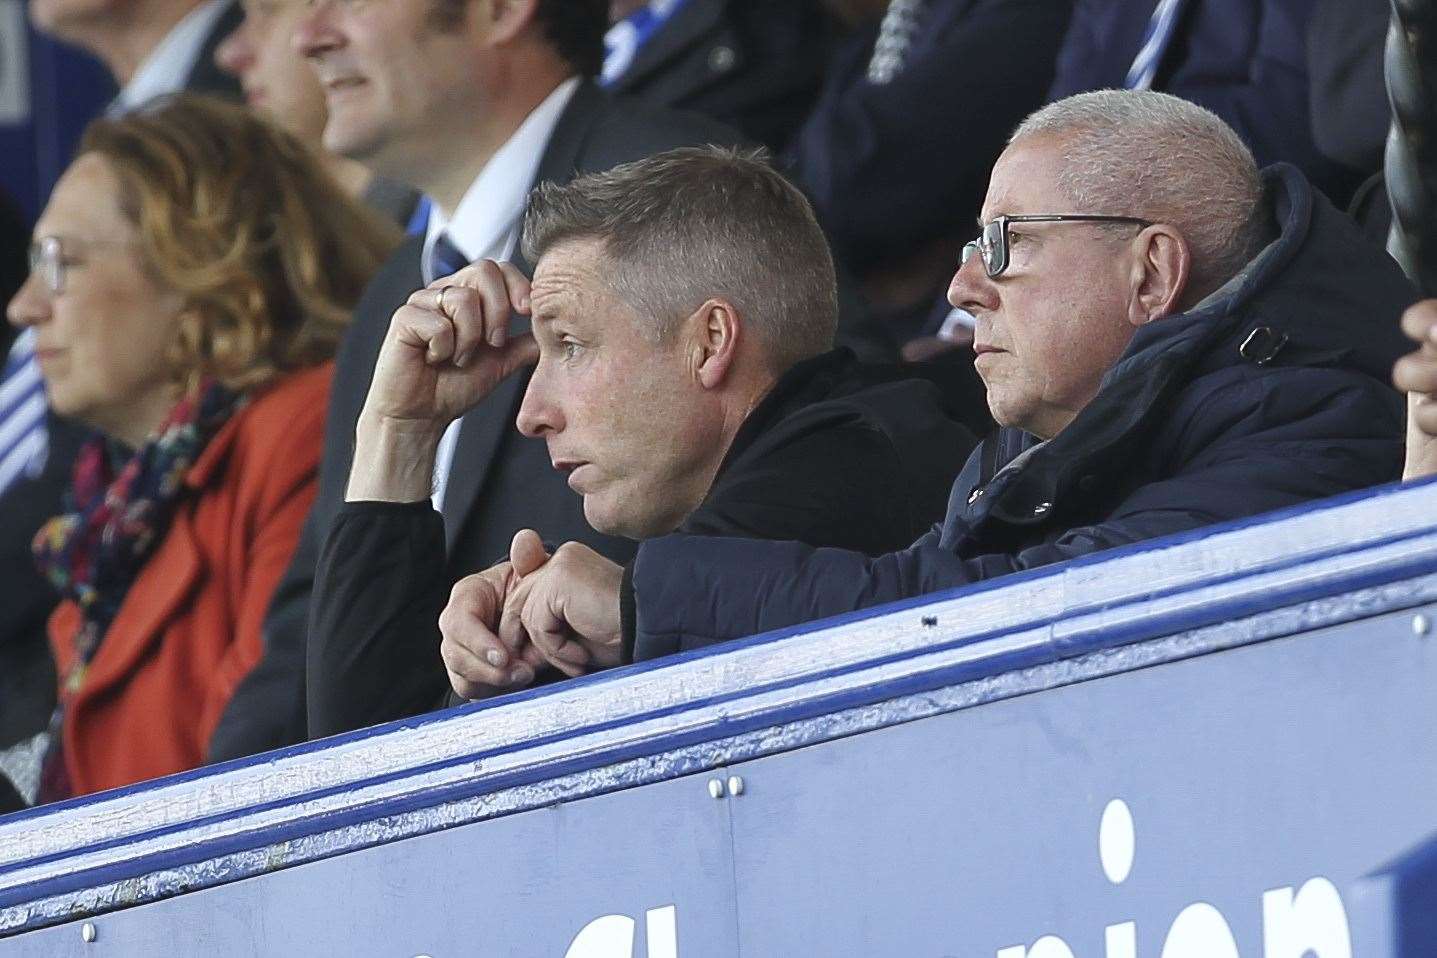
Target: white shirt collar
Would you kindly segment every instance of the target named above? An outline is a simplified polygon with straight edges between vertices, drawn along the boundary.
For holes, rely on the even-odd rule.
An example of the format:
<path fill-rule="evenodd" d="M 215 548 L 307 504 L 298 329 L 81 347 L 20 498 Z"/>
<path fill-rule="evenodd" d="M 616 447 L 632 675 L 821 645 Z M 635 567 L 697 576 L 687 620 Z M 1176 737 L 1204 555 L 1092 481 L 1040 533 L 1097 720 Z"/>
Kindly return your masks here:
<path fill-rule="evenodd" d="M 510 259 L 517 244 L 519 224 L 543 155 L 560 116 L 582 81 L 577 77 L 571 77 L 560 84 L 532 111 L 520 126 L 489 160 L 465 193 L 451 217 L 435 203 L 431 204 L 421 262 L 423 276 L 432 280 L 432 254 L 439 235 L 446 231 L 450 240 L 469 261 L 485 258 Z"/>
<path fill-rule="evenodd" d="M 130 80 L 119 93 L 108 109 L 111 116 L 135 109 L 157 96 L 183 90 L 208 37 L 232 0 L 205 0 L 176 24 L 145 58 Z"/>

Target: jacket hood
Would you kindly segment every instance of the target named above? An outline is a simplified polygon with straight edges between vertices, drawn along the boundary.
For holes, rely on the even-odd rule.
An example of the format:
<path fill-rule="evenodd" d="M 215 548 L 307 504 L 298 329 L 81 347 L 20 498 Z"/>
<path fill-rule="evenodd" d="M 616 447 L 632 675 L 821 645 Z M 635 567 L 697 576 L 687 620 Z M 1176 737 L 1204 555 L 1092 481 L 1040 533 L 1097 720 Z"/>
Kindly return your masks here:
<path fill-rule="evenodd" d="M 1240 352 L 1221 347 L 1214 357 L 1218 366 L 1239 362 L 1286 365 L 1341 365 L 1387 381 L 1394 361 L 1410 349 L 1397 324 L 1401 311 L 1416 298 L 1416 292 L 1391 257 L 1373 243 L 1349 217 L 1339 211 L 1291 164 L 1281 163 L 1262 171 L 1263 200 L 1276 235 L 1237 275 L 1185 313 L 1160 321 L 1140 331 L 1107 379 L 1125 375 L 1131 362 L 1161 347 L 1188 323 L 1221 327 L 1226 334 L 1239 336 L 1239 350 L 1258 329 L 1269 328 Z"/>
<path fill-rule="evenodd" d="M 1029 508 L 1032 502 L 1051 503 L 1096 461 L 1121 461 L 1151 433 L 1177 393 L 1197 377 L 1236 365 L 1340 367 L 1388 382 L 1393 362 L 1409 349 L 1398 325 L 1401 312 L 1417 295 L 1395 262 L 1288 163 L 1263 170 L 1263 194 L 1276 236 L 1238 274 L 1187 312 L 1156 321 L 1141 329 L 1103 380 L 1098 394 L 1068 427 L 1037 451 L 991 505 L 994 517 L 1024 525 L 1043 519 Z M 984 483 L 999 468 L 1036 443 L 1036 438 L 1012 428 L 1000 430 Z"/>

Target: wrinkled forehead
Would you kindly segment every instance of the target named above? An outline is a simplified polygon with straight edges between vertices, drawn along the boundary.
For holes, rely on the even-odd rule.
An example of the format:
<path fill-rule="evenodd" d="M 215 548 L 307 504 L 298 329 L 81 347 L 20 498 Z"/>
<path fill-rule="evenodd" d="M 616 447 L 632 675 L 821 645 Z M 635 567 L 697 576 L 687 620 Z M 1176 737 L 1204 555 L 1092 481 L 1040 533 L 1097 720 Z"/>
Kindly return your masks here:
<path fill-rule="evenodd" d="M 540 256 L 533 273 L 531 289 L 531 301 L 535 320 L 590 317 L 610 311 L 616 298 L 607 277 L 614 267 L 599 241 L 591 239 L 573 239 L 559 242 Z"/>
<path fill-rule="evenodd" d="M 1022 139 L 1010 145 L 994 165 L 979 222 L 986 223 L 1001 215 L 1020 215 L 1071 212 L 1072 203 L 1060 186 L 1060 177 L 1065 170 L 1065 160 L 1062 140 L 1053 137 L 1037 136 Z"/>
<path fill-rule="evenodd" d="M 241 5 L 245 13 L 244 27 L 250 31 L 259 30 L 261 35 L 268 36 L 287 26 L 298 22 L 306 12 L 309 5 L 308 0 L 242 0 Z M 291 38 L 286 33 L 283 38 L 287 41 Z"/>

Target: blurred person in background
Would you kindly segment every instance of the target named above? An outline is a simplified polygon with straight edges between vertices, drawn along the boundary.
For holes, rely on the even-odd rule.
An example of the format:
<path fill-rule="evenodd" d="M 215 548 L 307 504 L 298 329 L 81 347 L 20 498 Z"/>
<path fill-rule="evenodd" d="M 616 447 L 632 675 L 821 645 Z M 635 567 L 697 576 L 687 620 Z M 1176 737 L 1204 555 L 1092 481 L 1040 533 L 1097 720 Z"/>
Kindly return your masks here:
<path fill-rule="evenodd" d="M 900 344 L 924 332 L 983 199 L 989 171 L 1017 122 L 1044 102 L 1073 0 L 825 0 L 826 6 L 849 31 L 830 63 L 821 93 L 788 152 L 787 163 L 812 200 L 838 258 L 858 280 L 877 317 Z"/>
<path fill-rule="evenodd" d="M 1260 167 L 1283 161 L 1294 164 L 1339 207 L 1345 207 L 1362 178 L 1358 172 L 1328 158 L 1316 144 L 1309 105 L 1308 31 L 1318 0 L 1077 0 L 1049 98 L 1055 101 L 1079 92 L 1108 88 L 1149 89 L 1166 92 L 1206 107 L 1228 123 L 1252 150 Z"/>
<path fill-rule="evenodd" d="M 415 191 L 373 174 L 363 164 L 324 150 L 322 139 L 328 113 L 323 89 L 310 66 L 294 47 L 293 33 L 305 10 L 305 0 L 241 0 L 243 21 L 217 48 L 214 59 L 221 69 L 238 79 L 247 103 L 314 150 L 332 177 L 351 195 L 361 199 L 402 226 L 408 224 L 415 211 L 418 195 Z"/>
<path fill-rule="evenodd" d="M 0 812 L 22 806 L 19 796 L 7 791 L 7 760 L 22 762 L 23 744 L 44 731 L 55 702 L 54 670 L 45 631 L 45 620 L 58 598 L 36 569 L 29 546 L 39 525 L 58 511 L 61 494 L 69 479 L 59 468 L 42 471 L 46 457 L 40 457 L 32 475 L 22 437 L 0 437 Z M 6 303 L 19 290 L 28 272 L 26 253 L 30 240 L 30 227 L 10 198 L 0 194 L 0 296 Z M 42 409 L 35 421 L 45 423 L 43 388 L 36 369 L 31 377 L 10 378 L 18 364 L 6 359 L 0 381 L 0 429 L 10 413 L 37 405 Z M 5 356 L 20 330 L 0 323 L 0 356 Z M 49 423 L 50 440 L 54 442 L 56 421 Z"/>
<path fill-rule="evenodd" d="M 211 732 L 236 685 L 259 658 L 264 609 L 294 547 L 314 493 L 333 354 L 364 284 L 398 238 L 392 227 L 348 198 L 299 142 L 236 106 L 181 97 L 92 124 L 34 229 L 30 276 L 7 308 L 11 323 L 33 331 L 52 408 L 99 431 L 76 459 L 71 510 L 46 524 L 34 541 L 35 559 L 64 598 L 48 622 L 61 693 L 38 770 L 16 785 L 27 800 L 50 801 L 187 769 L 202 763 Z"/>
<path fill-rule="evenodd" d="M 28 16 L 37 30 L 84 49 L 105 64 L 120 89 L 108 112 L 113 115 L 135 108 L 160 95 L 184 91 L 238 98 L 240 86 L 214 64 L 214 50 L 242 19 L 236 0 L 31 0 Z"/>
<path fill-rule="evenodd" d="M 1307 62 L 1310 85 L 1310 117 L 1315 145 L 1326 157 L 1363 178 L 1348 209 L 1376 243 L 1385 244 L 1392 217 L 1382 175 L 1383 154 L 1392 116 L 1384 79 L 1384 45 L 1391 18 L 1389 0 L 1316 0 L 1307 38 Z"/>
<path fill-rule="evenodd" d="M 605 38 L 605 58 L 598 82 L 612 92 L 629 95 L 649 103 L 693 111 L 721 121 L 775 152 L 785 147 L 809 111 L 822 81 L 832 30 L 819 0 L 611 0 L 609 8 L 612 24 Z"/>
<path fill-rule="evenodd" d="M 0 580 L 5 581 L 5 613 L 0 614 L 0 643 L 42 649 L 43 621 L 57 599 L 50 590 L 37 584 L 27 545 L 39 524 L 58 510 L 78 449 L 90 437 L 87 428 L 58 418 L 47 408 L 34 355 L 34 333 L 22 332 L 0 352 Z M 30 0 L 27 13 L 36 30 L 82 48 L 103 64 L 120 90 L 108 107 L 109 115 L 119 115 L 157 96 L 186 90 L 238 98 L 239 85 L 212 62 L 215 48 L 241 19 L 236 0 Z M 24 727 L 43 723 L 50 710 L 37 698 L 10 698 L 4 710 Z M 0 738 L 0 776 L 3 772 L 18 743 Z M 51 668 L 37 657 L 28 663 L 33 669 Z M 6 302 L 15 290 L 6 289 Z"/>

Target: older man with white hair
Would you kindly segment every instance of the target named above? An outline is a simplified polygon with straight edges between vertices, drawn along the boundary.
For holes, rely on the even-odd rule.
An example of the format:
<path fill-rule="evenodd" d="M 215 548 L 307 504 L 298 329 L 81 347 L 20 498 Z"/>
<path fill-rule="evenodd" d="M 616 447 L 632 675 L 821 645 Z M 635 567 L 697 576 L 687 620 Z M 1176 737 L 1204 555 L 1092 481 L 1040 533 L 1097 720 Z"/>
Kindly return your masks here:
<path fill-rule="evenodd" d="M 647 658 L 964 584 L 1397 479 L 1402 463 L 1402 404 L 1384 380 L 1403 347 L 1395 319 L 1415 296 L 1393 262 L 1288 165 L 1260 171 L 1233 130 L 1204 108 L 1155 92 L 1099 91 L 1052 103 L 1023 122 L 993 170 L 979 228 L 950 287 L 950 301 L 976 316 L 976 358 L 1000 432 L 976 449 L 952 490 L 946 519 L 908 549 L 878 557 L 799 545 L 673 535 L 646 541 L 621 577 L 584 547 L 568 545 L 508 591 L 499 640 L 530 640 L 552 661 L 600 666 Z M 481 632 L 485 624 L 451 614 L 462 628 Z"/>

